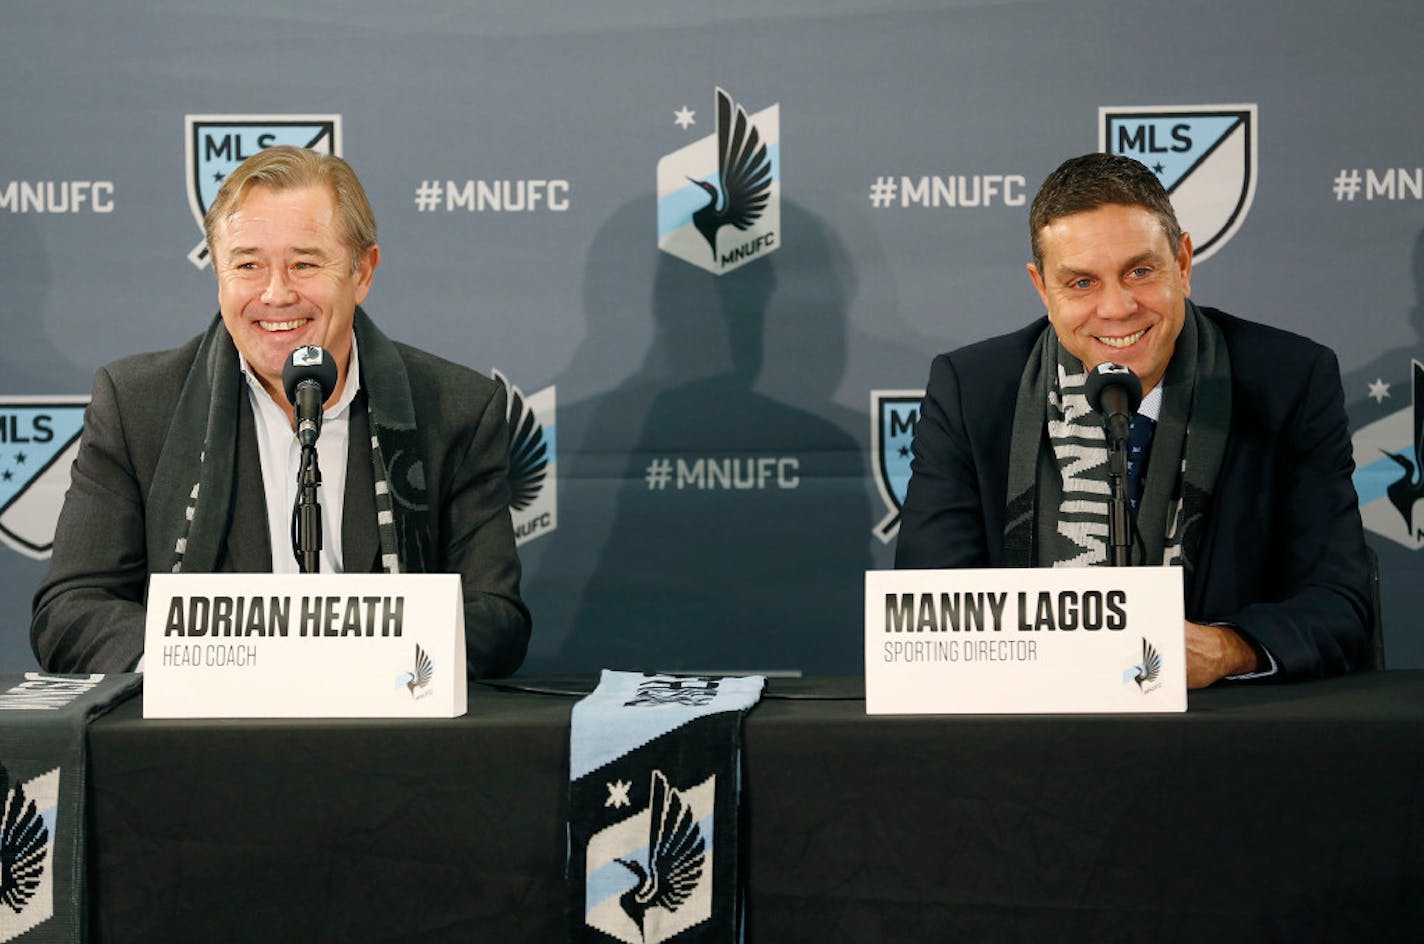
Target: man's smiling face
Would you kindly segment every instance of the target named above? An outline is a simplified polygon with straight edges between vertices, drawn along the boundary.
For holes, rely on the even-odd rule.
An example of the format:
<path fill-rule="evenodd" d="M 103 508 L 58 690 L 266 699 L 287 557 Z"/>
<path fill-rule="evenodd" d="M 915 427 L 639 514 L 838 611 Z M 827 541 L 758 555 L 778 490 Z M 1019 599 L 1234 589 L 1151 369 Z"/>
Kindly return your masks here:
<path fill-rule="evenodd" d="M 325 347 L 341 370 L 335 397 L 343 386 L 349 357 L 355 307 L 365 299 L 379 255 L 375 247 L 357 255 L 339 239 L 335 202 L 329 188 L 319 185 L 285 190 L 253 185 L 244 195 L 233 212 L 218 224 L 214 259 L 222 318 L 239 351 L 277 402 L 285 403 L 281 375 L 286 359 L 294 348 L 307 344 Z"/>
<path fill-rule="evenodd" d="M 1144 207 L 1113 204 L 1054 219 L 1038 232 L 1043 268 L 1029 262 L 1028 271 L 1062 345 L 1090 370 L 1105 361 L 1129 366 L 1140 378 L 1145 393 L 1162 381 L 1185 319 L 1185 301 L 1190 292 L 1191 240 L 1183 233 L 1180 249 L 1174 252 L 1158 216 Z"/>

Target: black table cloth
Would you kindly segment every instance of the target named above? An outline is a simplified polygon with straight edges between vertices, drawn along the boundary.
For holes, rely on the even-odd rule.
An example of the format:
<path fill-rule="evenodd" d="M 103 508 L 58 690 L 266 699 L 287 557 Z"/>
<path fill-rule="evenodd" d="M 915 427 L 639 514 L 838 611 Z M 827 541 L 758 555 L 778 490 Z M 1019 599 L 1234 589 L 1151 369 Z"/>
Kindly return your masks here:
<path fill-rule="evenodd" d="M 776 680 L 746 723 L 748 940 L 756 944 L 794 942 L 1421 941 L 1424 882 L 1424 672 L 1385 672 L 1307 684 L 1242 686 L 1192 694 L 1186 715 L 866 717 L 857 680 Z M 450 721 L 144 721 L 136 698 L 91 727 L 91 937 L 99 941 L 559 942 L 567 936 L 563 876 L 569 696 L 471 687 L 468 716 Z M 593 680 L 551 680 L 552 687 L 587 691 Z"/>

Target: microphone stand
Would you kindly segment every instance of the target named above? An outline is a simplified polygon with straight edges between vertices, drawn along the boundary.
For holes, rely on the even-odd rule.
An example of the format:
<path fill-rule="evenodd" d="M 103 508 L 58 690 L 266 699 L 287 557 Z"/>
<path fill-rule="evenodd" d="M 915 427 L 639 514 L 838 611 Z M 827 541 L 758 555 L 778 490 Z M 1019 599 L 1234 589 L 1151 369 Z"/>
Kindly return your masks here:
<path fill-rule="evenodd" d="M 1114 411 L 1108 415 L 1105 423 L 1108 441 L 1110 498 L 1109 505 L 1109 565 L 1114 566 L 1131 566 L 1132 540 L 1132 525 L 1127 493 L 1127 447 L 1129 418 L 1124 412 Z"/>
<path fill-rule="evenodd" d="M 292 350 L 283 369 L 283 389 L 293 409 L 294 432 L 301 451 L 297 478 L 298 494 L 293 507 L 291 532 L 292 550 L 302 573 L 320 572 L 320 553 L 322 548 L 321 519 L 318 491 L 321 482 L 316 445 L 323 417 L 323 404 L 338 384 L 339 370 L 326 351 L 311 345 Z"/>
<path fill-rule="evenodd" d="M 301 573 L 316 573 L 320 571 L 320 553 L 322 545 L 320 504 L 317 499 L 317 489 L 321 482 L 317 453 L 314 443 L 301 446 L 300 466 L 298 477 L 299 492 L 294 512 L 296 536 L 295 549 Z"/>

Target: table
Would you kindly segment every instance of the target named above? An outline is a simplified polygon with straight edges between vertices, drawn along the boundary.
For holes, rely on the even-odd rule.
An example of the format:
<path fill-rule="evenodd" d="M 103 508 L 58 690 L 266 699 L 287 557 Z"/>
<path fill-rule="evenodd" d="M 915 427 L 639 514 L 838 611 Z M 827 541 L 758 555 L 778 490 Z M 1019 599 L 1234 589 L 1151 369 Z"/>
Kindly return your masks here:
<path fill-rule="evenodd" d="M 1192 694 L 1186 715 L 866 717 L 855 680 L 776 680 L 745 726 L 748 940 L 756 944 L 795 942 L 1418 941 L 1424 931 L 1424 672 L 1383 672 L 1305 684 L 1241 686 Z M 558 942 L 566 937 L 564 802 L 570 697 L 471 687 L 469 715 L 452 721 L 144 721 L 136 698 L 90 727 L 90 930 L 95 941 Z"/>

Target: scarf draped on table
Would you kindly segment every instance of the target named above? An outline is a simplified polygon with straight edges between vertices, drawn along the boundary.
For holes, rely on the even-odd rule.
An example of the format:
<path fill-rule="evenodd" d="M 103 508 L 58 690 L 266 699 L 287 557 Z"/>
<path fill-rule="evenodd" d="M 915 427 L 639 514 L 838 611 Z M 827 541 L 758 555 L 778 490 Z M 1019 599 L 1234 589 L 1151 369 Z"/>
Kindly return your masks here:
<path fill-rule="evenodd" d="M 90 722 L 138 690 L 139 675 L 53 675 L 31 672 L 0 674 L 0 831 L 0 856 L 5 862 L 0 874 L 0 941 L 19 940 L 33 944 L 83 944 L 88 910 L 86 898 L 87 854 L 87 728 Z"/>
<path fill-rule="evenodd" d="M 1104 566 L 1108 559 L 1108 453 L 1100 417 L 1089 407 L 1084 391 L 1086 373 L 1080 361 L 1062 347 L 1051 325 L 1039 336 L 1021 377 L 1012 430 L 1004 539 L 1005 566 Z M 1186 586 L 1191 583 L 1212 494 L 1223 458 L 1231 414 L 1231 368 L 1228 351 L 1217 327 L 1188 299 L 1184 323 L 1164 379 L 1163 402 L 1137 521 L 1145 553 L 1140 563 L 1180 564 Z"/>
<path fill-rule="evenodd" d="M 743 876 L 740 851 L 742 718 L 760 700 L 764 677 L 698 678 L 604 670 L 598 688 L 574 707 L 571 718 L 567 877 L 570 905 L 570 941 L 594 943 L 612 939 L 631 944 L 651 944 L 671 938 L 691 944 L 737 944 L 744 936 Z"/>
<path fill-rule="evenodd" d="M 219 316 L 204 334 L 176 401 L 178 405 L 160 454 L 148 499 L 153 508 L 147 541 L 151 572 L 209 572 L 216 569 L 231 521 L 239 410 L 245 408 L 245 384 L 233 342 Z M 361 359 L 361 379 L 371 432 L 371 456 L 382 566 L 386 573 L 429 571 L 435 563 L 426 481 L 408 375 L 398 351 L 359 308 L 355 310 L 354 331 Z"/>

